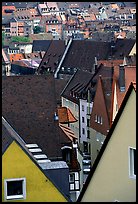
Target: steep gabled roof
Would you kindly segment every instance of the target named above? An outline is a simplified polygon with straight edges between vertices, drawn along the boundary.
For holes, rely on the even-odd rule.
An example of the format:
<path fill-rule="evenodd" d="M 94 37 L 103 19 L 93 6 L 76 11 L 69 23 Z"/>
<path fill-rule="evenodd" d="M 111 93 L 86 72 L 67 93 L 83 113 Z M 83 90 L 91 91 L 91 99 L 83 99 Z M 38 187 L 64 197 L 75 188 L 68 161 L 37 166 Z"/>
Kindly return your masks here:
<path fill-rule="evenodd" d="M 92 178 L 93 178 L 94 174 L 96 171 L 101 160 L 103 155 L 104 155 L 104 151 L 105 151 L 108 144 L 112 137 L 114 131 L 116 127 L 119 122 L 119 118 L 120 119 L 123 112 L 128 101 L 131 94 L 134 89 L 135 91 L 135 88 L 136 84 L 131 83 L 128 89 L 124 99 L 120 108 L 110 129 L 108 134 L 105 140 L 97 157 L 93 166 L 92 168 L 91 166 L 91 170 L 84 185 L 80 194 L 77 200 L 77 202 L 81 202 L 82 199 L 89 185 Z"/>
<path fill-rule="evenodd" d="M 84 90 L 91 78 L 92 78 L 93 74 L 89 72 L 80 70 L 77 70 L 76 72 L 68 82 L 66 86 L 63 91 L 62 90 L 61 96 L 66 98 L 76 103 L 78 103 L 78 97 L 76 97 L 80 92 Z M 76 93 L 76 96 L 75 95 Z"/>
<path fill-rule="evenodd" d="M 47 50 L 38 69 L 38 73 L 44 73 L 49 67 L 51 71 L 54 72 L 56 71 L 56 67 L 57 68 L 63 54 L 65 50 L 65 45 L 64 41 L 60 40 L 52 40 L 50 46 L 49 44 L 49 48 Z"/>

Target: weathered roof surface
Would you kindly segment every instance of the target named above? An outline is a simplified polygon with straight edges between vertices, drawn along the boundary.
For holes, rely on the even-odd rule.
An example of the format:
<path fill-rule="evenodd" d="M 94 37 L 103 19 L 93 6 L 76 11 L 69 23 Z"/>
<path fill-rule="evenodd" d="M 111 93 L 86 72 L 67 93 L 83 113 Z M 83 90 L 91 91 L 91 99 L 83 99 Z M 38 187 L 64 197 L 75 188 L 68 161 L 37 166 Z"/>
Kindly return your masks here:
<path fill-rule="evenodd" d="M 64 124 L 69 123 L 76 122 L 77 120 L 72 113 L 69 108 L 65 107 L 60 107 L 59 106 L 58 111 L 59 122 Z"/>
<path fill-rule="evenodd" d="M 66 85 L 68 81 L 68 79 L 61 79 L 63 80 L 59 79 L 55 79 L 56 89 L 56 95 L 57 103 L 60 104 L 61 104 L 61 96 L 60 95 L 62 91 Z"/>
<path fill-rule="evenodd" d="M 96 56 L 97 58 L 98 59 L 107 59 L 108 56 L 110 51 L 110 44 L 106 42 L 99 42 L 87 40 L 83 41 L 77 40 L 73 40 L 71 45 L 66 56 L 64 61 L 63 62 L 62 66 L 65 67 L 78 68 L 83 70 L 92 71 L 95 58 Z"/>
<path fill-rule="evenodd" d="M 63 132 L 60 128 L 57 121 L 54 120 L 54 115 L 56 111 L 56 85 L 53 76 L 49 75 L 48 76 L 40 75 L 42 76 L 36 75 L 29 75 L 24 76 L 20 76 L 2 77 L 2 113 L 5 118 L 18 133 L 23 139 L 27 143 L 36 143 L 50 159 L 61 157 L 61 148 L 64 143 L 69 143 L 71 142 L 67 136 Z"/>
<path fill-rule="evenodd" d="M 38 2 L 2 2 L 2 6 L 15 6 L 17 8 L 28 8 L 26 7 L 32 8 L 36 6 L 37 6 Z"/>

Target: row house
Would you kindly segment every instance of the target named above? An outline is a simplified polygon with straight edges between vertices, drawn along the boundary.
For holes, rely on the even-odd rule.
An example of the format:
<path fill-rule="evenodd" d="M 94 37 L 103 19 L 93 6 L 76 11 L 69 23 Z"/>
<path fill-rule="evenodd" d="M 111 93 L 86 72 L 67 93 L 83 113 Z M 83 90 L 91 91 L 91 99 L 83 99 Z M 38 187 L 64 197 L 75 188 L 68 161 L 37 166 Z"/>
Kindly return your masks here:
<path fill-rule="evenodd" d="M 80 194 L 77 202 L 136 202 L 136 83 L 132 82 L 129 86 L 120 108 L 102 147 L 96 160 L 92 168 Z M 120 189 L 120 191 L 117 190 Z"/>
<path fill-rule="evenodd" d="M 129 65 L 127 66 L 124 61 L 121 65 L 119 64 L 113 67 L 112 66 L 113 76 L 111 80 L 111 78 L 107 79 L 107 78 L 101 76 L 98 81 L 94 100 L 93 104 L 93 108 L 90 119 L 90 130 L 91 144 L 91 149 L 92 165 L 93 165 L 97 156 L 98 155 L 102 145 L 103 145 L 104 141 L 107 136 L 111 126 L 121 105 L 121 104 L 131 82 L 135 81 L 136 79 L 136 66 Z"/>
<path fill-rule="evenodd" d="M 58 17 L 60 13 L 59 10 L 57 3 L 58 2 L 42 2 L 44 3 L 39 3 L 38 6 L 38 10 L 41 16 L 48 15 L 58 15 Z"/>
<path fill-rule="evenodd" d="M 62 35 L 62 21 L 60 17 L 61 16 L 51 15 L 49 16 L 47 16 L 46 19 L 46 25 L 45 23 L 46 29 L 46 33 L 50 32 L 52 34 L 53 38 L 53 39 L 57 40 L 61 39 Z"/>
<path fill-rule="evenodd" d="M 63 36 L 63 40 L 65 40 L 71 37 L 76 34 L 80 34 L 80 27 L 79 29 L 78 25 L 74 24 L 75 25 L 71 25 L 65 24 L 63 27 L 63 32 L 62 30 Z"/>

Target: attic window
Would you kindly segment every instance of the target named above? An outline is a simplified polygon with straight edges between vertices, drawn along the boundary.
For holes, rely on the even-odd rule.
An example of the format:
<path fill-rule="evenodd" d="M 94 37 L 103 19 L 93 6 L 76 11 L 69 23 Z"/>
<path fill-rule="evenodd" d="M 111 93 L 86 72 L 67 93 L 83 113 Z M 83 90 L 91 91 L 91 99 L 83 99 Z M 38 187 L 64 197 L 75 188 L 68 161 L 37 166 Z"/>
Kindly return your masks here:
<path fill-rule="evenodd" d="M 26 178 L 16 178 L 12 179 L 5 179 L 4 182 L 4 190 L 5 200 L 13 200 L 26 199 Z"/>

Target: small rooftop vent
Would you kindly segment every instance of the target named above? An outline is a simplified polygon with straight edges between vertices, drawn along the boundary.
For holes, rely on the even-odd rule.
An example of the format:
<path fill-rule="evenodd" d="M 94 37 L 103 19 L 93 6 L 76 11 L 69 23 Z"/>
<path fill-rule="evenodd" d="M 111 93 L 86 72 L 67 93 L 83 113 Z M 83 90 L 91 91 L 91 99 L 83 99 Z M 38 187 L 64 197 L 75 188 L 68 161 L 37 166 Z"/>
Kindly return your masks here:
<path fill-rule="evenodd" d="M 58 117 L 57 113 L 55 111 L 54 116 L 54 120 L 57 121 L 58 121 L 59 118 Z"/>

